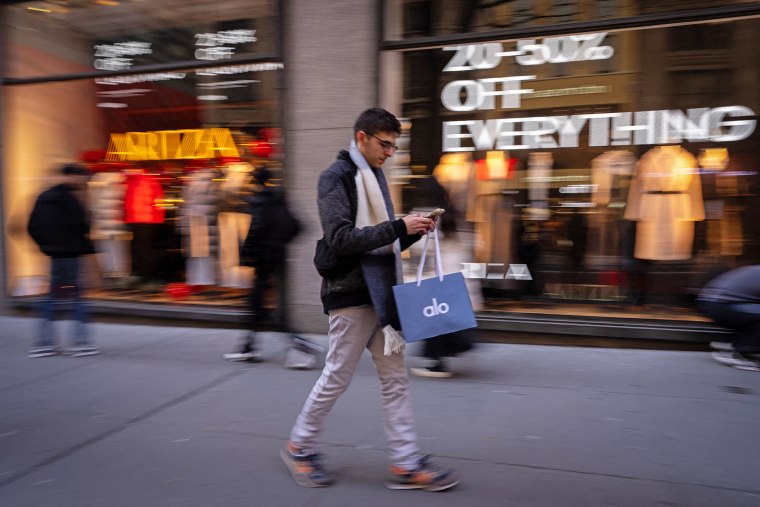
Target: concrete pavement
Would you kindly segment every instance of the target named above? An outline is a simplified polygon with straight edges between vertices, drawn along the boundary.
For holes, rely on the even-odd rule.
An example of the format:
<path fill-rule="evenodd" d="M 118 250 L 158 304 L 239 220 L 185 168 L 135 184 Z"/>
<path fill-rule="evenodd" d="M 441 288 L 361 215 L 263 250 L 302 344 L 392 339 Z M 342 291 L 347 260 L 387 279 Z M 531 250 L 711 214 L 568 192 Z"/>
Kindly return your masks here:
<path fill-rule="evenodd" d="M 225 363 L 220 356 L 237 345 L 239 330 L 93 323 L 93 335 L 104 354 L 88 358 L 26 358 L 37 322 L 28 318 L 0 317 L 0 506 L 416 506 L 760 506 L 758 422 L 760 418 L 760 374 L 719 366 L 705 352 L 579 348 L 485 343 L 452 363 L 458 375 L 449 380 L 411 379 L 420 444 L 442 464 L 460 469 L 464 479 L 456 489 L 442 493 L 386 490 L 382 485 L 386 466 L 378 386 L 370 358 L 365 354 L 353 383 L 329 416 L 322 441 L 328 465 L 339 473 L 339 482 L 331 488 L 313 490 L 296 487 L 277 454 L 319 371 L 289 371 L 281 368 L 286 344 L 281 335 L 269 332 L 262 337 L 267 361 L 256 365 Z M 409 355 L 410 367 L 421 361 Z"/>

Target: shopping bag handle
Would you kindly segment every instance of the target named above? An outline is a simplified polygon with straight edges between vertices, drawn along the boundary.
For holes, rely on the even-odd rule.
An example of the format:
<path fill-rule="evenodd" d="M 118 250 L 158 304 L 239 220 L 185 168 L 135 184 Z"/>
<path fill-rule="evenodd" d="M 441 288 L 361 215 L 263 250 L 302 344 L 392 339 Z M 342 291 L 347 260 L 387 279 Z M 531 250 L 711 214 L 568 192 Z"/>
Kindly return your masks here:
<path fill-rule="evenodd" d="M 440 281 L 442 282 L 444 278 L 439 244 L 439 239 L 436 226 L 432 233 L 434 238 L 435 252 L 435 264 L 436 274 Z M 431 233 L 426 234 L 421 257 L 417 272 L 417 286 L 421 286 L 422 277 L 422 273 L 425 263 L 429 238 Z"/>

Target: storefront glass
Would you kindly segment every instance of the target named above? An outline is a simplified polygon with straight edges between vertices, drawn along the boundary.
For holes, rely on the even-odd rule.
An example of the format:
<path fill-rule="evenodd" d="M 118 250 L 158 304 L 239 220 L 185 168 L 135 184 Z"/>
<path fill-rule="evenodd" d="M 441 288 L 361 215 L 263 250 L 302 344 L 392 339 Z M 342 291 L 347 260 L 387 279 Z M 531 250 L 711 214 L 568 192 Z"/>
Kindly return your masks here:
<path fill-rule="evenodd" d="M 716 11 L 733 5 L 752 4 L 751 0 L 726 1 L 722 0 L 696 0 L 692 1 L 676 0 L 592 0 L 582 1 L 560 0 L 498 0 L 492 1 L 464 0 L 391 0 L 386 2 L 386 10 L 391 13 L 391 18 L 402 17 L 404 21 L 403 26 L 392 23 L 386 24 L 384 38 L 388 41 L 406 40 L 421 37 L 441 37 L 509 30 L 515 30 L 538 27 L 561 29 L 562 25 L 571 25 L 585 22 L 618 20 L 640 15 L 650 16 L 650 20 L 663 15 L 672 17 L 681 16 L 698 9 L 711 9 Z"/>
<path fill-rule="evenodd" d="M 449 210 L 441 229 L 459 254 L 457 267 L 482 290 L 487 310 L 539 307 L 549 304 L 553 312 L 588 312 L 601 307 L 624 309 L 645 304 L 661 309 L 664 316 L 684 316 L 692 310 L 694 297 L 706 280 L 729 267 L 760 262 L 760 226 L 755 218 L 760 210 L 760 135 L 757 131 L 759 65 L 752 52 L 760 41 L 760 18 L 680 26 L 591 33 L 521 40 L 496 40 L 474 45 L 447 45 L 432 49 L 385 53 L 386 70 L 398 69 L 402 81 L 386 80 L 386 97 L 400 96 L 397 106 L 408 125 L 407 151 L 401 153 L 394 174 L 405 211 L 443 206 Z M 411 34 L 422 18 L 401 16 L 401 32 Z M 488 2 L 497 11 L 529 2 Z M 406 15 L 412 15 L 415 2 L 392 3 Z M 433 18 L 441 33 L 449 33 L 442 19 Z M 568 6 L 603 4 L 567 1 Z"/>
<path fill-rule="evenodd" d="M 88 261 L 88 297 L 111 300 L 243 305 L 254 268 L 243 266 L 238 251 L 250 223 L 246 202 L 252 191 L 252 170 L 265 164 L 275 173 L 274 184 L 281 182 L 280 71 L 283 67 L 278 51 L 274 2 L 134 2 L 89 3 L 63 8 L 59 2 L 31 2 L 8 7 L 6 82 L 4 89 L 4 149 L 2 186 L 6 221 L 5 259 L 9 294 L 18 298 L 47 291 L 47 261 L 27 235 L 24 228 L 36 195 L 57 181 L 56 169 L 63 163 L 79 161 L 93 172 L 85 200 L 92 217 L 91 235 L 99 252 Z"/>

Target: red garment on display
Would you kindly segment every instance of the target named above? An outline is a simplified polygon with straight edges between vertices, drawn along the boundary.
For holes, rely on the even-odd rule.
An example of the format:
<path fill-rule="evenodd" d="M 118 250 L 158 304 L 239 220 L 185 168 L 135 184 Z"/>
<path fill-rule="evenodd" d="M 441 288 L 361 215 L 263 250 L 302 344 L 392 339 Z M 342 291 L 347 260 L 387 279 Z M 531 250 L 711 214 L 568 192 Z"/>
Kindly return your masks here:
<path fill-rule="evenodd" d="M 124 219 L 125 223 L 163 223 L 165 218 L 165 212 L 163 208 L 156 206 L 156 201 L 162 198 L 164 194 L 162 185 L 156 175 L 143 173 L 128 173 L 126 176 L 126 188 L 124 200 Z"/>

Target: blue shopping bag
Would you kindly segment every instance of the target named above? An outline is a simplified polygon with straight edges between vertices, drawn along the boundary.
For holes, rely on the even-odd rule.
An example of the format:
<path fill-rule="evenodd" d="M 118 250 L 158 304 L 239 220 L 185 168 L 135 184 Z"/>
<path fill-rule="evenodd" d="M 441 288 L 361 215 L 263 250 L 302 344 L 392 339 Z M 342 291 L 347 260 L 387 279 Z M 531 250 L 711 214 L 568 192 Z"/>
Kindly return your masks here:
<path fill-rule="evenodd" d="M 477 326 L 470 298 L 461 272 L 443 275 L 437 229 L 434 234 L 436 276 L 425 280 L 421 279 L 426 256 L 429 236 L 426 236 L 416 281 L 394 286 L 393 291 L 402 331 L 406 342 L 416 341 Z"/>

